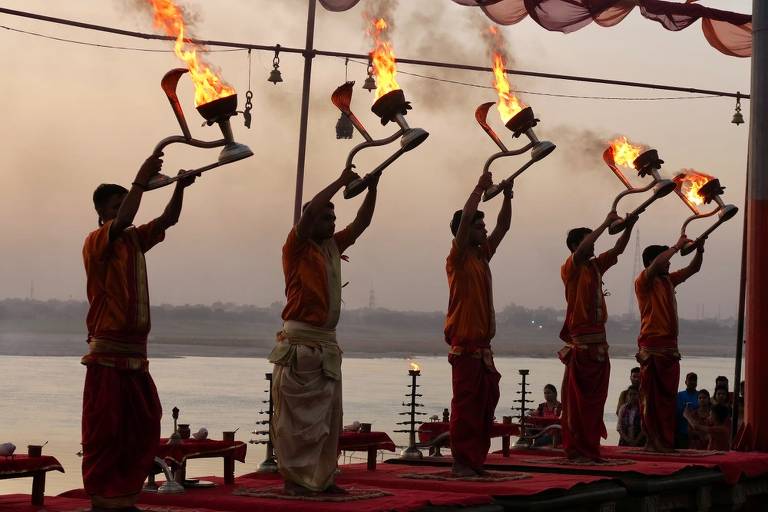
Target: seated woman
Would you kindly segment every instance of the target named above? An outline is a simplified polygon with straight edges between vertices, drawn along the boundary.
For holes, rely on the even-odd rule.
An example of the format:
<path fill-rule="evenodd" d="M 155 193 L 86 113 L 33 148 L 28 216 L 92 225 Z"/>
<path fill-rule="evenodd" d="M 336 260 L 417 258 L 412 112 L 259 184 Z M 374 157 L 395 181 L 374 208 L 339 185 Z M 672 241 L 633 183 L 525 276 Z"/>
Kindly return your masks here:
<path fill-rule="evenodd" d="M 555 386 L 551 384 L 547 384 L 544 388 L 544 394 L 545 402 L 540 403 L 535 411 L 531 411 L 531 415 L 542 417 L 559 418 L 561 414 L 562 404 L 557 399 L 557 390 Z"/>
<path fill-rule="evenodd" d="M 545 402 L 540 403 L 537 408 L 530 412 L 530 416 L 535 417 L 556 419 L 560 417 L 562 410 L 562 405 L 557 399 L 557 390 L 555 386 L 551 384 L 547 384 L 544 388 L 544 394 Z M 533 446 L 540 446 L 553 445 L 559 443 L 559 436 L 543 435 L 534 440 Z M 532 429 L 531 433 L 535 433 L 537 429 Z"/>
<path fill-rule="evenodd" d="M 712 406 L 709 392 L 705 388 L 698 391 L 698 408 L 692 411 L 692 415 L 694 422 L 690 423 L 689 434 L 689 449 L 706 450 L 709 443 L 709 436 L 704 430 L 699 427 L 704 426 L 712 426 L 710 415 Z"/>
<path fill-rule="evenodd" d="M 627 400 L 625 404 L 620 407 L 618 416 L 617 429 L 620 437 L 618 445 L 636 447 L 644 446 L 646 441 L 645 435 L 642 430 L 641 423 L 639 396 L 639 392 L 636 388 L 630 387 L 627 390 Z"/>

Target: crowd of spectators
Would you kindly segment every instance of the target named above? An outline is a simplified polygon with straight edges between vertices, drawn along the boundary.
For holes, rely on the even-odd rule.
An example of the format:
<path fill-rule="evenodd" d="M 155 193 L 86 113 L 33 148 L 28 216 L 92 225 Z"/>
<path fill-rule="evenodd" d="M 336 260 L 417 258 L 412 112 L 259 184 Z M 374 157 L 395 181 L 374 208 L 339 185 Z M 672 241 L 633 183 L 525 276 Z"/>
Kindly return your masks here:
<path fill-rule="evenodd" d="M 730 450 L 734 398 L 733 393 L 729 392 L 729 383 L 726 376 L 718 376 L 715 381 L 714 391 L 711 395 L 707 389 L 698 389 L 698 378 L 696 373 L 691 372 L 685 376 L 685 388 L 677 394 L 677 410 L 675 444 L 675 449 L 689 449 L 726 451 Z M 620 394 L 617 406 L 617 430 L 620 436 L 619 445 L 641 447 L 645 444 L 640 411 L 641 406 L 640 395 L 640 367 L 634 367 L 630 374 L 630 386 Z M 743 404 L 743 381 L 737 401 Z M 738 407 L 741 414 L 742 407 Z"/>

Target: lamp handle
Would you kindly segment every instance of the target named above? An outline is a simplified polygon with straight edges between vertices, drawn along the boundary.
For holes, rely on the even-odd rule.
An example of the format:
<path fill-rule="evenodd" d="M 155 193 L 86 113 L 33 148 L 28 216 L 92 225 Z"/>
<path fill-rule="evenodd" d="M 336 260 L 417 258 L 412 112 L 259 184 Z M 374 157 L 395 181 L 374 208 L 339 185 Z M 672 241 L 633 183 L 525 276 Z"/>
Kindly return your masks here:
<path fill-rule="evenodd" d="M 346 186 L 344 190 L 343 195 L 345 199 L 350 199 L 360 194 L 365 191 L 368 186 L 368 182 L 370 174 L 368 174 L 363 177 L 355 180 L 350 183 Z"/>
<path fill-rule="evenodd" d="M 615 235 L 621 232 L 626 228 L 624 219 L 621 219 L 614 222 L 609 226 L 608 230 L 609 234 Z"/>

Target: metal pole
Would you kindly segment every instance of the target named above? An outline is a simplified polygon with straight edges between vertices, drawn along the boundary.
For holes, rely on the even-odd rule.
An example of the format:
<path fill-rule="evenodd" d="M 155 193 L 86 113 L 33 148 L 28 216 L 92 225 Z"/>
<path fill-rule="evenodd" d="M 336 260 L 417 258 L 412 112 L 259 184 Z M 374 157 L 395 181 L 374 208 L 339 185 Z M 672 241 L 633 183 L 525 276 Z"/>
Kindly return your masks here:
<path fill-rule="evenodd" d="M 308 0 L 308 8 L 306 38 L 305 48 L 303 53 L 304 57 L 304 67 L 299 139 L 297 165 L 295 199 L 293 220 L 294 224 L 298 223 L 301 213 L 303 189 L 307 136 L 312 64 L 312 60 L 315 55 L 313 46 L 314 42 L 314 34 L 316 3 L 317 0 Z"/>
<path fill-rule="evenodd" d="M 749 159 L 747 180 L 749 189 L 747 221 L 747 233 L 745 351 L 745 394 L 744 429 L 737 441 L 738 448 L 768 452 L 768 402 L 765 398 L 768 393 L 768 380 L 763 377 L 768 358 L 768 291 L 768 223 L 768 118 L 765 114 L 768 109 L 768 3 L 763 0 L 753 0 L 753 26 L 751 81 L 750 126 L 748 155 Z"/>
<path fill-rule="evenodd" d="M 742 362 L 744 343 L 745 290 L 746 286 L 747 237 L 747 227 L 749 199 L 749 184 L 747 180 L 745 188 L 745 197 L 743 215 L 743 226 L 740 279 L 739 292 L 739 300 L 737 318 L 737 332 L 735 364 L 733 387 L 734 397 L 731 432 L 732 434 L 732 440 L 736 436 L 739 423 L 738 419 L 740 406 L 738 400 L 740 388 L 740 383 L 742 375 Z"/>

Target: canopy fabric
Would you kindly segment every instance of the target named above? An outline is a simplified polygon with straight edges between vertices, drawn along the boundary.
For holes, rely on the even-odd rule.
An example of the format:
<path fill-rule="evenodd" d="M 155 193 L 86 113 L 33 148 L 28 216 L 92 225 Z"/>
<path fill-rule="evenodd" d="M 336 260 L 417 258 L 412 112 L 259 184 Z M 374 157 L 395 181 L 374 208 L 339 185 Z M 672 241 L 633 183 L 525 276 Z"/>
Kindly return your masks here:
<path fill-rule="evenodd" d="M 452 0 L 456 4 L 480 8 L 494 22 L 503 25 L 516 24 L 528 16 L 545 29 L 566 33 L 574 32 L 594 22 L 603 27 L 610 27 L 618 24 L 637 6 L 644 17 L 657 22 L 668 30 L 678 31 L 688 27 L 700 19 L 704 36 L 711 46 L 726 55 L 737 57 L 750 57 L 752 37 L 751 15 L 737 13 L 711 8 L 696 4 L 696 0 L 688 0 L 684 3 L 665 0 Z M 332 11 L 343 11 L 354 7 L 360 0 L 319 0 L 325 8 Z"/>

